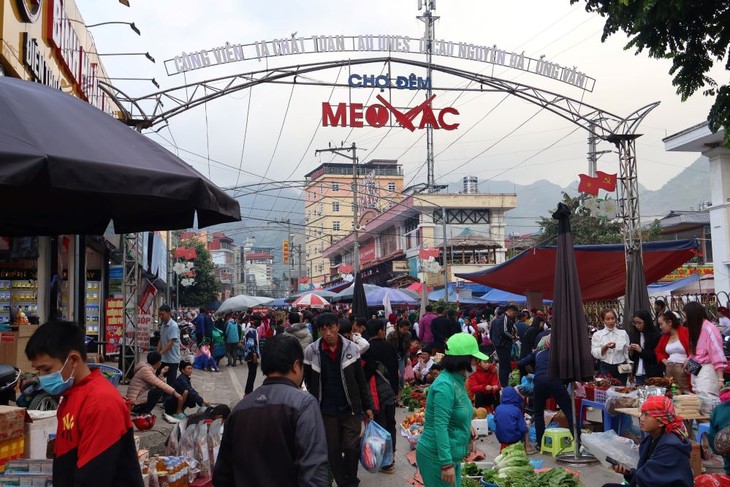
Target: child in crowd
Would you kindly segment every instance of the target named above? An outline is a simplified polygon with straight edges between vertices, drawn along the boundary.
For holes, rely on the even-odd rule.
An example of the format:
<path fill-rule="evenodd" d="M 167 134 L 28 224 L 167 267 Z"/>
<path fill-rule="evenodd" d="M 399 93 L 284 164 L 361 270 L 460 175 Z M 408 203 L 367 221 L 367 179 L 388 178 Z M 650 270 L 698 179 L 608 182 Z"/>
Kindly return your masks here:
<path fill-rule="evenodd" d="M 494 419 L 496 427 L 495 432 L 496 437 L 501 445 L 500 451 L 508 446 L 518 442 L 523 441 L 528 454 L 533 454 L 537 451 L 529 445 L 528 429 L 523 414 L 523 407 L 524 401 L 522 397 L 514 387 L 509 386 L 503 389 L 501 399 L 500 405 L 495 408 Z"/>
<path fill-rule="evenodd" d="M 434 361 L 431 355 L 431 348 L 427 346 L 417 352 L 418 359 L 417 363 L 413 367 L 413 371 L 416 384 L 421 384 L 425 383 L 425 379 L 432 366 L 434 365 Z"/>
<path fill-rule="evenodd" d="M 201 342 L 201 346 L 199 347 L 193 364 L 195 368 L 208 371 L 221 372 L 216 361 L 213 357 L 210 348 L 208 338 L 206 338 Z"/>
<path fill-rule="evenodd" d="M 494 408 L 499 405 L 500 401 L 499 392 L 501 388 L 500 386 L 498 373 L 495 365 L 487 360 L 479 360 L 476 369 L 469 377 L 466 384 L 467 391 L 476 408 L 483 407 L 489 412 L 493 412 Z"/>
<path fill-rule="evenodd" d="M 424 379 L 424 383 L 426 384 L 430 384 L 434 382 L 434 381 L 438 376 L 442 368 L 439 363 L 434 363 L 429 370 Z"/>
<path fill-rule="evenodd" d="M 418 363 L 418 351 L 422 348 L 420 340 L 416 337 L 413 337 L 410 342 L 409 355 L 411 358 L 411 365 L 414 366 Z"/>

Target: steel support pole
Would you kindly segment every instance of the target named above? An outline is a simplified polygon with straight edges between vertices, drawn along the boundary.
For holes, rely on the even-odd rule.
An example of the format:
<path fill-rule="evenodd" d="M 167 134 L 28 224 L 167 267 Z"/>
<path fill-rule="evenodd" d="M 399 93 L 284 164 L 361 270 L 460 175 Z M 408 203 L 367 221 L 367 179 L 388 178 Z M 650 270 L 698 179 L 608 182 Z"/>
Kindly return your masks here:
<path fill-rule="evenodd" d="M 442 221 L 443 243 L 443 267 L 445 288 L 445 294 L 444 294 L 447 305 L 449 301 L 448 289 L 449 279 L 449 271 L 447 257 L 447 212 L 445 207 L 442 207 Z"/>
<path fill-rule="evenodd" d="M 610 136 L 608 140 L 616 145 L 619 155 L 619 163 L 620 167 L 618 191 L 619 217 L 623 223 L 623 234 L 625 249 L 625 260 L 627 281 L 625 294 L 624 313 L 630 313 L 634 311 L 626 309 L 626 305 L 629 298 L 632 284 L 631 274 L 637 271 L 633 265 L 637 253 L 639 262 L 643 261 L 639 201 L 639 197 L 636 152 L 636 139 L 640 136 L 635 134 Z M 639 271 L 643 272 L 643 263 Z"/>
<path fill-rule="evenodd" d="M 134 367 L 139 358 L 137 318 L 138 302 L 138 295 L 140 272 L 139 259 L 140 251 L 139 235 L 135 233 L 131 234 L 124 234 L 122 238 L 124 247 L 124 277 L 123 290 L 124 312 L 123 337 L 121 350 L 122 378 L 126 381 L 127 375 L 130 369 Z M 128 363 L 127 358 L 127 347 L 131 345 L 134 352 L 134 363 Z M 130 329 L 132 332 L 132 336 L 127 335 Z"/>

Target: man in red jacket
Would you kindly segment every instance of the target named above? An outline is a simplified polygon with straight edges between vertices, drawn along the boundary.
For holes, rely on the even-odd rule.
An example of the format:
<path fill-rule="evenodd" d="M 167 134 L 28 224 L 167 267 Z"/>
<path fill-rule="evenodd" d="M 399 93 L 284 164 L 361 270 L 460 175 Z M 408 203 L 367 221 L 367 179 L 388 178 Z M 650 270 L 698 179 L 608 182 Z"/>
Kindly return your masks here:
<path fill-rule="evenodd" d="M 143 481 L 134 441 L 132 425 L 129 412 L 120 393 L 97 369 L 91 372 L 86 362 L 85 332 L 73 322 L 50 322 L 39 327 L 26 344 L 25 354 L 39 374 L 40 385 L 46 392 L 63 397 L 57 412 L 58 425 L 54 451 L 53 472 L 53 486 L 58 487 L 143 487 Z"/>

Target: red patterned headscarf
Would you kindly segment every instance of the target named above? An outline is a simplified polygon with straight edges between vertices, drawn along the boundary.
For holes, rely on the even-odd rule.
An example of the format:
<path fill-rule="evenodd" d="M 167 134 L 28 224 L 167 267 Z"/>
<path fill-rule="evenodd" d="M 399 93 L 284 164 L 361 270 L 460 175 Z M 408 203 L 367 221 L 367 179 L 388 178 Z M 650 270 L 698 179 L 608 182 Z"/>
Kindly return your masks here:
<path fill-rule="evenodd" d="M 673 433 L 683 440 L 689 437 L 682 418 L 676 415 L 674 407 L 670 399 L 665 396 L 649 396 L 641 407 L 641 411 L 649 414 L 665 427 L 666 433 Z"/>

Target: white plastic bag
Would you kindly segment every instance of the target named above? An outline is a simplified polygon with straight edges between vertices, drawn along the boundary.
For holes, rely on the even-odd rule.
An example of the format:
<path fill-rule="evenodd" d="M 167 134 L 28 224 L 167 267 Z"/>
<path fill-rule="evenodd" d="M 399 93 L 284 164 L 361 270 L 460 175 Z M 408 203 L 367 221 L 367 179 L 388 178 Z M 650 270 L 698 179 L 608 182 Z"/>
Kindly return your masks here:
<path fill-rule="evenodd" d="M 637 468 L 639 457 L 639 447 L 632 440 L 618 436 L 612 429 L 606 432 L 596 433 L 585 433 L 581 434 L 581 442 L 584 447 L 600 461 L 603 466 L 610 469 L 611 465 L 606 461 L 606 457 L 610 457 L 622 464 L 630 468 Z"/>
<path fill-rule="evenodd" d="M 630 393 L 618 393 L 613 387 L 606 391 L 606 399 L 605 406 L 610 415 L 614 416 L 619 413 L 615 409 L 626 408 L 631 408 L 638 407 L 639 396 L 637 390 Z"/>

